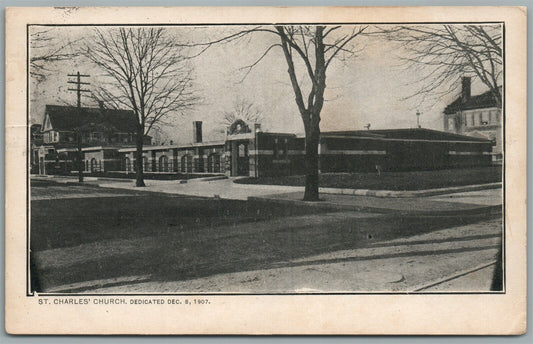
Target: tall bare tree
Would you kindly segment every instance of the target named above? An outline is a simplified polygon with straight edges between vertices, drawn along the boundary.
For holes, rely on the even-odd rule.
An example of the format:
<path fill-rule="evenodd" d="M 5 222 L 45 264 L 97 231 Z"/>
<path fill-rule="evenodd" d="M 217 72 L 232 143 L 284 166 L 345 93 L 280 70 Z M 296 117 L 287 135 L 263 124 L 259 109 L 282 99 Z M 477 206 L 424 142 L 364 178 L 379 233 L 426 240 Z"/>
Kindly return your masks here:
<path fill-rule="evenodd" d="M 57 62 L 71 59 L 77 56 L 76 50 L 71 48 L 76 41 L 66 40 L 62 40 L 56 36 L 56 31 L 52 28 L 38 27 L 31 30 L 30 35 L 30 46 L 29 69 L 31 77 L 38 81 L 43 81 L 48 73 L 53 71 L 53 64 Z"/>
<path fill-rule="evenodd" d="M 250 34 L 263 32 L 276 35 L 279 41 L 267 47 L 255 62 L 243 68 L 249 71 L 255 66 L 271 51 L 276 48 L 281 48 L 288 68 L 288 73 L 298 109 L 304 125 L 305 135 L 305 168 L 306 174 L 304 200 L 315 201 L 319 200 L 318 145 L 319 147 L 321 113 L 324 102 L 324 94 L 326 87 L 326 80 L 327 70 L 333 61 L 353 56 L 357 51 L 355 44 L 355 38 L 363 34 L 368 26 L 296 26 L 276 25 L 272 27 L 266 26 L 254 27 L 236 32 L 219 39 L 203 44 L 193 44 L 204 47 L 201 53 L 214 44 L 235 41 Z M 303 69 L 303 78 L 298 77 Z"/>
<path fill-rule="evenodd" d="M 363 33 L 366 27 L 355 27 L 346 33 L 341 26 L 275 26 L 276 31 L 280 38 L 282 48 L 288 68 L 288 72 L 298 108 L 304 125 L 305 135 L 306 167 L 306 174 L 304 200 L 315 201 L 319 199 L 319 162 L 318 150 L 320 135 L 321 112 L 324 102 L 324 94 L 326 87 L 326 81 L 327 69 L 335 58 L 341 52 L 345 54 L 353 54 L 355 48 L 349 45 L 357 36 Z M 299 79 L 298 81 L 295 63 L 298 59 L 303 64 L 307 73 L 307 77 L 310 82 L 310 88 L 305 99 Z M 339 31 L 341 33 L 335 36 L 335 31 Z"/>
<path fill-rule="evenodd" d="M 136 117 L 136 186 L 140 187 L 145 185 L 143 173 L 142 154 L 144 138 L 149 134 L 154 125 L 161 124 L 172 116 L 181 115 L 195 104 L 199 98 L 194 95 L 192 69 L 187 62 L 187 57 L 182 46 L 176 44 L 175 39 L 169 36 L 165 28 L 115 28 L 105 30 L 95 29 L 95 38 L 94 43 L 87 46 L 85 52 L 87 57 L 104 72 L 105 78 L 95 92 L 95 97 L 104 102 L 107 107 L 129 109 L 133 111 Z"/>
<path fill-rule="evenodd" d="M 222 117 L 221 124 L 227 127 L 231 126 L 236 120 L 242 120 L 248 124 L 252 124 L 259 123 L 263 120 L 263 116 L 254 104 L 244 99 L 239 99 L 234 102 L 231 110 L 222 112 Z"/>
<path fill-rule="evenodd" d="M 406 25 L 378 28 L 378 34 L 383 34 L 393 42 L 397 42 L 406 53 L 402 58 L 405 62 L 407 67 L 416 70 L 418 75 L 425 75 L 419 81 L 420 87 L 416 92 L 425 96 L 435 96 L 439 97 L 455 91 L 459 84 L 457 80 L 462 76 L 469 76 L 480 81 L 491 91 L 497 104 L 501 108 L 501 92 L 503 59 L 502 36 L 503 32 L 501 24 L 482 24 L 476 25 L 454 24 L 432 24 L 430 25 Z"/>
<path fill-rule="evenodd" d="M 363 33 L 366 27 L 357 26 L 348 31 L 340 26 L 275 26 L 276 31 L 280 38 L 281 45 L 288 68 L 288 73 L 294 93 L 297 106 L 304 125 L 305 134 L 306 168 L 306 174 L 304 200 L 315 201 L 319 199 L 318 149 L 320 136 L 320 129 L 321 113 L 324 102 L 324 94 L 326 87 L 326 81 L 327 69 L 339 53 L 351 55 L 355 53 L 355 47 L 350 43 L 358 36 Z M 304 64 L 310 86 L 305 97 L 302 89 L 302 82 L 298 79 L 295 64 L 298 60 Z"/>

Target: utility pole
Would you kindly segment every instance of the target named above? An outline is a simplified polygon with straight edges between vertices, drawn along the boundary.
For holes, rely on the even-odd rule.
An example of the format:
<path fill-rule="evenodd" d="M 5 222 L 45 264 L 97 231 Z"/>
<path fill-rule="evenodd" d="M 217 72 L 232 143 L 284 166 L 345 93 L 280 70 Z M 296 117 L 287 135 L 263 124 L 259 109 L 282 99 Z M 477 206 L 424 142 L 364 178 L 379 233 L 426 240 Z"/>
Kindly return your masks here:
<path fill-rule="evenodd" d="M 81 77 L 90 77 L 90 75 L 82 75 L 78 70 L 77 74 L 69 74 L 66 76 L 72 77 L 76 77 L 76 81 L 71 81 L 70 79 L 67 83 L 75 84 L 77 88 L 68 88 L 69 91 L 77 91 L 77 112 L 78 118 L 81 118 L 81 92 L 90 92 L 90 90 L 82 89 L 82 85 L 89 85 L 90 83 L 81 81 Z M 82 144 L 81 125 L 81 121 L 76 129 L 77 138 L 78 168 L 78 178 L 80 183 L 84 182 L 83 181 L 83 170 L 84 165 L 82 161 Z"/>
<path fill-rule="evenodd" d="M 419 122 L 420 116 L 421 115 L 419 111 L 417 110 L 416 114 L 417 118 L 417 128 L 421 128 L 420 121 Z"/>

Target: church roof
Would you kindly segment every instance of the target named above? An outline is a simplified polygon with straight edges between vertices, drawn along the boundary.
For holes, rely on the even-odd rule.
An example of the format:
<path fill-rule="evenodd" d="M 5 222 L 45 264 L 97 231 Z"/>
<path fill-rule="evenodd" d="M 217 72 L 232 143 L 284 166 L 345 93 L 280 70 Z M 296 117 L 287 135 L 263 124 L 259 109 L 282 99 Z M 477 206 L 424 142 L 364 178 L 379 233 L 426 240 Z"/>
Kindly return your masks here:
<path fill-rule="evenodd" d="M 406 129 L 394 129 L 372 130 L 335 131 L 324 132 L 320 135 L 323 137 L 352 137 L 392 139 L 415 140 L 435 140 L 442 141 L 440 140 L 459 141 L 472 141 L 476 142 L 481 141 L 487 141 L 482 139 L 469 136 L 423 128 L 408 128 Z"/>

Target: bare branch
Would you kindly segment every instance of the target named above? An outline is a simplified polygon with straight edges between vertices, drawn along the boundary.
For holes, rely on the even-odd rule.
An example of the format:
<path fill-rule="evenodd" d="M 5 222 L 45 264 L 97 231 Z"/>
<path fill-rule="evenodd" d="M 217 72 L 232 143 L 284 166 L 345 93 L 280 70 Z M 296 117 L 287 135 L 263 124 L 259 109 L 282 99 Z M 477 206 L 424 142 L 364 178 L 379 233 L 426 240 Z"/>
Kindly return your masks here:
<path fill-rule="evenodd" d="M 237 99 L 233 104 L 233 108 L 229 111 L 224 111 L 222 114 L 221 124 L 225 127 L 229 127 L 238 120 L 241 120 L 248 124 L 261 123 L 264 117 L 258 109 L 252 103 L 247 100 L 243 99 Z"/>
<path fill-rule="evenodd" d="M 383 27 L 378 28 L 377 33 L 398 44 L 398 48 L 403 49 L 407 52 L 402 58 L 407 68 L 417 70 L 426 76 L 419 80 L 421 85 L 416 92 L 417 95 L 424 94 L 424 98 L 429 97 L 439 98 L 456 90 L 457 80 L 462 76 L 470 76 L 482 82 L 495 96 L 497 104 L 501 102 L 499 88 L 501 84 L 503 60 L 502 53 L 502 30 L 500 25 L 489 24 L 477 25 L 426 25 Z"/>
<path fill-rule="evenodd" d="M 79 40 L 74 41 L 60 42 L 58 38 L 55 35 L 55 31 L 50 28 L 37 28 L 32 31 L 30 35 L 30 48 L 29 67 L 30 75 L 38 81 L 43 81 L 49 72 L 55 70 L 53 66 L 56 62 L 72 59 L 78 55 L 77 51 L 72 50 L 72 46 Z"/>

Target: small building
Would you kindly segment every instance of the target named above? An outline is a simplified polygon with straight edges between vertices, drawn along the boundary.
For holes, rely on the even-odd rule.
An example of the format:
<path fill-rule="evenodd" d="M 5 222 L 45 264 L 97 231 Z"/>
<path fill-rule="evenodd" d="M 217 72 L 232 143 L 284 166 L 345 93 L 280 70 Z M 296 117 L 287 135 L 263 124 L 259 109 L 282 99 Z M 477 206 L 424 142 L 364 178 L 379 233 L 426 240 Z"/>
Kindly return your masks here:
<path fill-rule="evenodd" d="M 482 94 L 474 96 L 471 95 L 471 79 L 468 77 L 463 77 L 461 95 L 445 108 L 444 113 L 444 131 L 459 134 L 486 139 L 492 141 L 494 145 L 492 153 L 492 158 L 493 162 L 501 162 L 503 145 L 502 134 L 503 136 L 502 125 L 503 121 L 501 107 L 497 104 L 501 104 L 501 96 L 498 101 L 490 90 Z"/>

